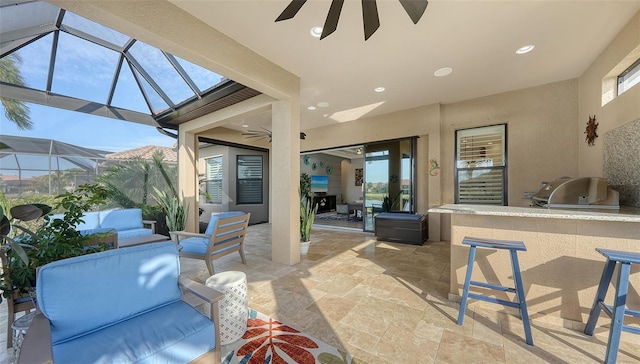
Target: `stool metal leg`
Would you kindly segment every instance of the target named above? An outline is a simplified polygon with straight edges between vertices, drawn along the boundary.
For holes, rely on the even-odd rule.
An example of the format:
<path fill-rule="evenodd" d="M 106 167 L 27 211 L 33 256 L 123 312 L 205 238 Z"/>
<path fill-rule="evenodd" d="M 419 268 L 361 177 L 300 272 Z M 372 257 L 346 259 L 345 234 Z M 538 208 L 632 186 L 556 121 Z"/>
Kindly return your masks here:
<path fill-rule="evenodd" d="M 628 291 L 629 277 L 631 264 L 621 262 L 620 268 L 618 274 L 618 279 L 611 323 L 611 325 L 605 359 L 605 363 L 615 363 L 618 351 L 626 306 L 626 300 Z"/>
<path fill-rule="evenodd" d="M 515 282 L 517 298 L 518 298 L 519 308 L 520 315 L 523 322 L 526 340 L 527 344 L 533 346 L 533 342 L 528 312 L 525 297 L 523 285 L 520 270 L 519 264 L 517 256 L 517 251 L 513 250 L 510 250 L 514 280 Z"/>
<path fill-rule="evenodd" d="M 587 335 L 593 335 L 594 330 L 601 311 L 600 303 L 604 301 L 615 267 L 617 261 L 608 260 L 605 264 L 600 282 L 598 287 L 596 296 L 594 300 L 588 320 L 584 332 Z"/>
<path fill-rule="evenodd" d="M 474 261 L 475 261 L 476 247 L 471 245 L 470 249 L 466 275 L 463 289 L 463 293 L 460 305 L 460 309 L 457 324 L 462 325 L 466 309 L 471 279 Z"/>

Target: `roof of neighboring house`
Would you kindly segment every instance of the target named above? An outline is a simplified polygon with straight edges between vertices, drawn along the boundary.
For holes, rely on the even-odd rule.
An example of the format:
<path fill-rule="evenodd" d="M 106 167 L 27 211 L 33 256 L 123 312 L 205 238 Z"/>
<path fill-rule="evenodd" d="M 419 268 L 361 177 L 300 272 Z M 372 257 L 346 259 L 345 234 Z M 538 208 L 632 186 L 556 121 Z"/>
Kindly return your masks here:
<path fill-rule="evenodd" d="M 150 145 L 137 148 L 127 150 L 115 153 L 107 154 L 106 157 L 108 159 L 129 160 L 134 159 L 152 160 L 154 153 L 161 152 L 164 156 L 164 161 L 168 163 L 177 163 L 177 154 L 175 149 L 168 147 L 156 146 Z"/>
<path fill-rule="evenodd" d="M 20 178 L 19 176 L 15 175 L 6 175 L 0 174 L 0 180 L 5 181 L 12 181 L 19 180 Z"/>

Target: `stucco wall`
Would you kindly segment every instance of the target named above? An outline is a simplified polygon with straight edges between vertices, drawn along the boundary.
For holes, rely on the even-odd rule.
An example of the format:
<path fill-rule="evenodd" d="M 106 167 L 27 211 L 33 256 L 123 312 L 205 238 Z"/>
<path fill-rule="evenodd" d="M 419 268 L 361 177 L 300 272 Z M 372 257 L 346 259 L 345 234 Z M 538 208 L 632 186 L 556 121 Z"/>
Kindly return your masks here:
<path fill-rule="evenodd" d="M 314 175 L 327 176 L 329 181 L 328 191 L 327 191 L 326 195 L 332 195 L 336 196 L 336 202 L 340 203 L 343 194 L 342 187 L 342 174 L 341 163 L 343 158 L 321 153 L 319 154 L 313 154 L 309 155 L 309 165 L 305 164 L 301 155 L 300 160 L 300 173 L 306 173 L 310 176 Z M 330 167 L 331 173 L 327 172 Z M 312 168 L 315 164 L 315 169 Z"/>
<path fill-rule="evenodd" d="M 364 195 L 363 189 L 363 185 L 357 186 L 355 184 L 355 170 L 359 168 L 363 170 L 363 158 L 359 158 L 355 159 L 344 159 L 341 164 L 342 174 L 342 199 L 344 203 L 362 200 Z"/>
<path fill-rule="evenodd" d="M 224 194 L 222 204 L 204 204 L 200 201 L 201 207 L 205 208 L 206 213 L 239 210 L 251 213 L 250 223 L 268 222 L 269 214 L 269 155 L 265 152 L 256 151 L 224 146 L 211 146 L 200 149 L 197 170 L 199 175 L 206 174 L 206 159 L 215 156 L 219 155 L 223 157 L 223 182 L 222 180 Z M 237 205 L 235 201 L 236 191 L 236 160 L 238 155 L 261 155 L 263 158 L 263 204 L 247 204 Z M 208 221 L 208 217 L 203 212 L 200 221 Z"/>
<path fill-rule="evenodd" d="M 614 77 L 640 57 L 640 12 L 638 12 L 579 78 L 579 91 L 580 95 L 579 110 L 579 119 L 576 126 L 576 134 L 581 136 L 579 143 L 579 171 L 581 176 L 603 176 L 603 141 L 602 137 L 606 132 L 631 122 L 640 118 L 640 86 L 639 84 L 602 106 L 603 78 Z M 599 124 L 597 131 L 600 136 L 595 142 L 595 146 L 589 147 L 584 141 L 584 132 L 589 115 L 595 115 Z"/>
<path fill-rule="evenodd" d="M 450 104 L 442 105 L 442 161 L 443 203 L 454 203 L 454 191 L 453 174 L 455 151 L 455 131 L 461 129 L 507 123 L 508 193 L 508 204 L 514 206 L 523 206 L 523 192 L 539 190 L 541 181 L 552 180 L 560 176 L 576 176 L 578 172 L 578 159 L 577 144 L 579 135 L 575 132 L 574 123 L 578 115 L 578 98 L 577 89 L 578 83 L 576 79 Z"/>

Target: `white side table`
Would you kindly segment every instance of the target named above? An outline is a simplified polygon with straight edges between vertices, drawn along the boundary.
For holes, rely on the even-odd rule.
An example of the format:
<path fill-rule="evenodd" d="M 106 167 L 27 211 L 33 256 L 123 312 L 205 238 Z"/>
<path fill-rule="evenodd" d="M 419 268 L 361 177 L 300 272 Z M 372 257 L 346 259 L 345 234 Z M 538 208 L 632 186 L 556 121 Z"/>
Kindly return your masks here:
<path fill-rule="evenodd" d="M 24 339 L 24 336 L 29 327 L 36 312 L 28 313 L 15 320 L 12 325 L 13 335 L 13 348 L 14 362 L 17 363 L 21 348 L 22 343 Z"/>
<path fill-rule="evenodd" d="M 208 286 L 225 294 L 225 297 L 219 302 L 220 318 L 220 336 L 222 345 L 228 344 L 236 341 L 242 337 L 246 331 L 248 314 L 247 303 L 248 305 L 246 273 L 238 271 L 228 271 L 215 274 L 207 279 L 205 283 Z"/>

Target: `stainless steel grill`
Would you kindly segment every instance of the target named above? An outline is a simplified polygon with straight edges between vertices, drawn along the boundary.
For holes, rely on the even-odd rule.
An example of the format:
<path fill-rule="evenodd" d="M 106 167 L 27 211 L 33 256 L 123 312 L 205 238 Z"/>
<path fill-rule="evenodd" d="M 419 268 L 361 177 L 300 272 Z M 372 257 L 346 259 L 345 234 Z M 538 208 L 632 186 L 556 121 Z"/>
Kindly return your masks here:
<path fill-rule="evenodd" d="M 608 187 L 606 179 L 597 177 L 583 177 L 579 178 L 561 177 L 553 181 L 545 183 L 533 198 L 531 206 L 555 208 L 575 208 L 586 209 L 590 208 L 601 209 L 619 209 L 619 193 Z"/>

